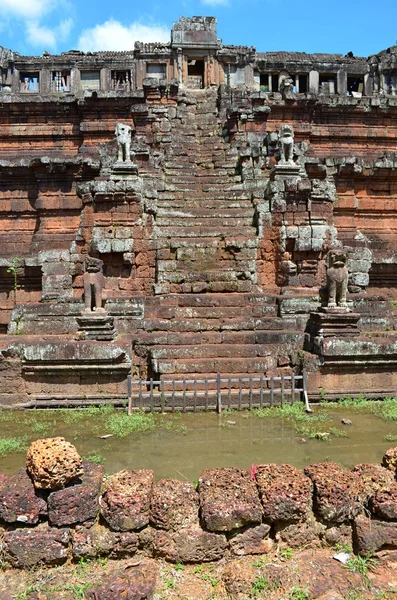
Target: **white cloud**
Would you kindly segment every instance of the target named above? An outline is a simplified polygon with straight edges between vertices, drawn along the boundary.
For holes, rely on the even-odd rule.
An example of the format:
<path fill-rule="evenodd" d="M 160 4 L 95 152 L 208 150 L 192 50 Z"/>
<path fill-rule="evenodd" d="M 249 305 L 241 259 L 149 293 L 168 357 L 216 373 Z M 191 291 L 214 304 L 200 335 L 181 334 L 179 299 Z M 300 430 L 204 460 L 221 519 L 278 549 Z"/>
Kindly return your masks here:
<path fill-rule="evenodd" d="M 78 44 L 78 48 L 84 51 L 113 50 L 130 50 L 134 48 L 135 41 L 148 42 L 168 42 L 170 38 L 169 29 L 160 25 L 144 25 L 138 22 L 132 23 L 126 26 L 118 21 L 111 19 L 102 24 L 99 24 L 92 28 L 83 30 L 79 38 Z"/>
<path fill-rule="evenodd" d="M 0 15 L 4 16 L 24 18 L 25 19 L 36 20 L 53 9 L 56 3 L 56 0 L 1 0 L 0 7 Z"/>
<path fill-rule="evenodd" d="M 56 47 L 57 42 L 67 40 L 73 25 L 73 20 L 69 18 L 70 19 L 63 20 L 59 25 L 52 28 L 40 25 L 37 21 L 26 21 L 27 41 L 33 46 L 38 46 L 52 49 Z"/>

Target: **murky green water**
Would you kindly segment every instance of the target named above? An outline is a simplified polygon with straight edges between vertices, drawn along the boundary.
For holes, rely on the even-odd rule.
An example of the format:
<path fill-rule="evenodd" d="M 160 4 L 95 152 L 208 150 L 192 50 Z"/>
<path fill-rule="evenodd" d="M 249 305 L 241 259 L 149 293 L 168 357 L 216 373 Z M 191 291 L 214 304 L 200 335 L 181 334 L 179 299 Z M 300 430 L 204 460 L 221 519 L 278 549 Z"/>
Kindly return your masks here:
<path fill-rule="evenodd" d="M 328 412 L 330 419 L 326 427 L 334 426 L 346 432 L 348 437 L 339 437 L 324 441 L 313 439 L 302 443 L 302 435 L 295 432 L 293 426 L 284 419 L 261 419 L 247 412 L 234 412 L 220 416 L 213 413 L 193 413 L 181 415 L 156 415 L 156 430 L 146 433 L 133 434 L 121 439 L 114 437 L 101 440 L 100 436 L 109 433 L 103 420 L 92 417 L 72 423 L 65 423 L 52 412 L 40 417 L 36 423 L 32 414 L 25 411 L 14 413 L 14 417 L 1 422 L 1 438 L 25 435 L 28 442 L 34 439 L 59 435 L 74 443 L 81 454 L 86 457 L 93 452 L 103 458 L 106 473 L 112 473 L 122 469 L 149 468 L 154 470 L 157 478 L 166 477 L 194 480 L 198 479 L 201 469 L 210 467 L 237 466 L 248 468 L 250 464 L 268 462 L 289 463 L 301 468 L 311 462 L 328 460 L 339 462 L 347 468 L 361 462 L 379 462 L 386 449 L 397 444 L 384 439 L 386 435 L 397 435 L 397 422 L 384 420 L 371 414 L 339 409 Z M 24 465 L 25 452 L 19 452 L 0 457 L 0 471 L 11 474 Z M 348 426 L 340 425 L 343 417 L 351 419 L 352 425 Z"/>

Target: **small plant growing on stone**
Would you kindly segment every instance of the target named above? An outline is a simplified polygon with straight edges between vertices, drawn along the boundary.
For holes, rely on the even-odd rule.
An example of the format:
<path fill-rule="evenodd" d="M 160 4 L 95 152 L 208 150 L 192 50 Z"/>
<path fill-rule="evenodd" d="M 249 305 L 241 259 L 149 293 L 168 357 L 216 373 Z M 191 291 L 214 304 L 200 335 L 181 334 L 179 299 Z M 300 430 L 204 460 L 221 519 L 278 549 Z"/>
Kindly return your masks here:
<path fill-rule="evenodd" d="M 16 302 L 16 297 L 18 286 L 18 269 L 21 259 L 20 257 L 16 256 L 14 256 L 11 260 L 11 264 L 7 269 L 7 273 L 8 273 L 12 274 L 13 278 L 13 282 L 14 298 Z"/>
<path fill-rule="evenodd" d="M 370 555 L 366 555 L 365 557 L 359 556 L 354 556 L 349 559 L 346 564 L 347 569 L 355 573 L 360 573 L 366 580 L 368 577 L 369 570 L 373 570 L 376 566 L 376 559 Z"/>
<path fill-rule="evenodd" d="M 306 589 L 301 587 L 293 586 L 295 587 L 291 588 L 289 596 L 289 600 L 309 600 L 311 596 L 310 592 Z"/>
<path fill-rule="evenodd" d="M 270 587 L 269 581 L 267 577 L 262 576 L 258 576 L 252 583 L 252 585 L 250 593 L 250 598 L 255 598 L 264 591 L 269 589 Z"/>
<path fill-rule="evenodd" d="M 282 559 L 287 560 L 291 560 L 293 555 L 293 552 L 291 548 L 289 547 L 285 548 L 282 548 L 280 551 L 280 555 Z"/>

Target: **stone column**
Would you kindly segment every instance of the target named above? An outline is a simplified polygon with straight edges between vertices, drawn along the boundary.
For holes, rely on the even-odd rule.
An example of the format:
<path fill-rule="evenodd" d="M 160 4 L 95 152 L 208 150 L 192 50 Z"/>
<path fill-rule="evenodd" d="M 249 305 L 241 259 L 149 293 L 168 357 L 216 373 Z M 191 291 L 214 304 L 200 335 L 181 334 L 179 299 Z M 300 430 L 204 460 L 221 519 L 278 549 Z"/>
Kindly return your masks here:
<path fill-rule="evenodd" d="M 370 74 L 371 73 L 366 73 L 364 76 L 364 95 L 367 96 L 372 96 L 373 94 L 373 79 Z"/>
<path fill-rule="evenodd" d="M 319 75 L 318 71 L 310 71 L 309 74 L 309 92 L 313 94 L 318 94 L 319 92 Z"/>
<path fill-rule="evenodd" d="M 347 73 L 343 70 L 339 70 L 337 73 L 337 91 L 340 96 L 346 96 L 347 92 Z"/>

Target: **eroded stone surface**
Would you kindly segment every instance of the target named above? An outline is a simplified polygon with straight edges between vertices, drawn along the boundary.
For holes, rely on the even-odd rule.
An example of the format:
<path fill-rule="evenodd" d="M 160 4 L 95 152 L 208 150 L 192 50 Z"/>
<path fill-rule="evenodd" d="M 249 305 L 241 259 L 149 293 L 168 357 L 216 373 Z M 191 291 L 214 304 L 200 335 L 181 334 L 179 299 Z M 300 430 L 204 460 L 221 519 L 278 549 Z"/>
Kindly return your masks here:
<path fill-rule="evenodd" d="M 270 526 L 266 524 L 262 524 L 255 527 L 249 527 L 242 531 L 231 537 L 229 541 L 232 552 L 237 556 L 261 554 L 265 554 L 271 551 L 274 543 L 272 539 L 269 538 Z"/>
<path fill-rule="evenodd" d="M 353 537 L 358 553 L 364 557 L 385 547 L 392 548 L 397 548 L 397 523 L 384 522 L 374 519 L 370 519 L 363 515 L 359 515 L 354 519 L 353 526 Z"/>
<path fill-rule="evenodd" d="M 138 550 L 138 536 L 133 532 L 114 532 L 99 524 L 95 524 L 92 528 L 78 527 L 71 532 L 72 552 L 74 558 L 94 558 L 100 556 L 109 556 L 113 558 L 133 555 Z"/>
<path fill-rule="evenodd" d="M 8 481 L 9 477 L 5 474 L 0 472 L 0 487 L 1 487 Z"/>
<path fill-rule="evenodd" d="M 199 482 L 199 488 L 201 515 L 207 529 L 211 531 L 229 531 L 246 525 L 260 523 L 262 519 L 262 509 L 257 490 L 247 471 L 235 468 L 222 468 L 218 469 L 207 469 L 202 472 Z"/>
<path fill-rule="evenodd" d="M 68 442 L 62 437 L 55 437 L 34 441 L 30 446 L 27 453 L 26 462 L 26 468 L 33 481 L 36 488 L 41 489 L 49 489 L 53 490 L 63 488 L 67 484 L 83 474 L 82 460 L 74 446 Z"/>
<path fill-rule="evenodd" d="M 397 448 L 389 448 L 385 453 L 382 459 L 382 465 L 386 468 L 390 470 L 395 473 L 397 472 Z"/>
<path fill-rule="evenodd" d="M 393 474 L 387 469 L 379 465 L 363 463 L 355 466 L 351 471 L 358 477 L 358 493 L 362 502 L 366 503 L 369 497 L 377 491 L 390 487 L 393 484 L 394 480 Z"/>
<path fill-rule="evenodd" d="M 109 478 L 106 483 L 103 494 L 100 499 L 100 508 L 102 516 L 112 529 L 119 531 L 137 530 L 149 524 L 151 494 L 154 480 L 154 473 L 150 470 L 123 470 Z"/>
<path fill-rule="evenodd" d="M 304 469 L 305 474 L 313 481 L 314 487 L 314 498 L 313 502 L 314 512 L 326 522 L 335 523 L 341 523 L 352 518 L 356 514 L 360 511 L 360 504 L 358 500 L 358 477 L 351 472 L 345 470 L 335 463 L 316 463 L 309 466 Z"/>
<path fill-rule="evenodd" d="M 83 463 L 83 474 L 76 483 L 61 490 L 52 492 L 48 497 L 48 516 L 51 524 L 60 527 L 88 521 L 95 522 L 99 507 L 98 501 L 104 472 L 104 468 L 100 465 L 92 463 Z"/>
<path fill-rule="evenodd" d="M 317 544 L 318 546 L 320 536 L 323 532 L 323 527 L 319 522 L 315 520 L 314 515 L 309 513 L 306 518 L 297 522 L 278 522 L 274 524 L 275 537 L 276 541 L 287 547 L 294 548 L 299 548 Z"/>
<path fill-rule="evenodd" d="M 162 479 L 155 483 L 152 494 L 151 503 L 151 522 L 157 527 L 169 530 L 173 530 L 198 524 L 198 510 L 199 500 L 198 495 L 192 483 L 188 482 L 184 482 L 174 479 Z"/>
<path fill-rule="evenodd" d="M 18 529 L 7 533 L 4 538 L 3 545 L 6 559 L 12 566 L 25 569 L 33 567 L 38 564 L 51 565 L 61 564 L 67 560 L 68 552 L 69 531 L 65 529 L 49 528 L 46 523 L 34 529 Z"/>
<path fill-rule="evenodd" d="M 152 561 L 147 560 L 143 563 L 138 565 L 118 574 L 113 575 L 99 587 L 90 589 L 86 593 L 86 597 L 91 600 L 150 600 L 153 598 L 156 586 L 156 582 L 158 577 L 158 566 Z"/>
<path fill-rule="evenodd" d="M 193 527 L 174 532 L 155 530 L 151 532 L 152 537 L 151 540 L 152 550 L 155 556 L 163 558 L 170 562 L 193 563 L 197 563 L 220 560 L 223 556 L 228 545 L 225 535 L 203 531 L 200 527 Z"/>
<path fill-rule="evenodd" d="M 296 521 L 301 519 L 310 511 L 312 503 L 312 492 L 313 486 L 311 480 L 307 477 L 298 469 L 290 465 L 265 464 L 257 466 L 256 479 L 262 502 L 264 519 L 272 522 L 277 521 Z"/>
<path fill-rule="evenodd" d="M 371 512 L 379 518 L 389 521 L 397 521 L 397 483 L 395 483 L 387 489 L 383 489 L 379 490 L 370 498 L 369 505 Z"/>
<path fill-rule="evenodd" d="M 0 489 L 0 519 L 7 523 L 14 523 L 18 522 L 32 525 L 38 523 L 39 519 L 47 514 L 47 503 L 35 489 L 32 482 L 25 469 L 21 469 L 14 475 L 6 479 Z"/>

